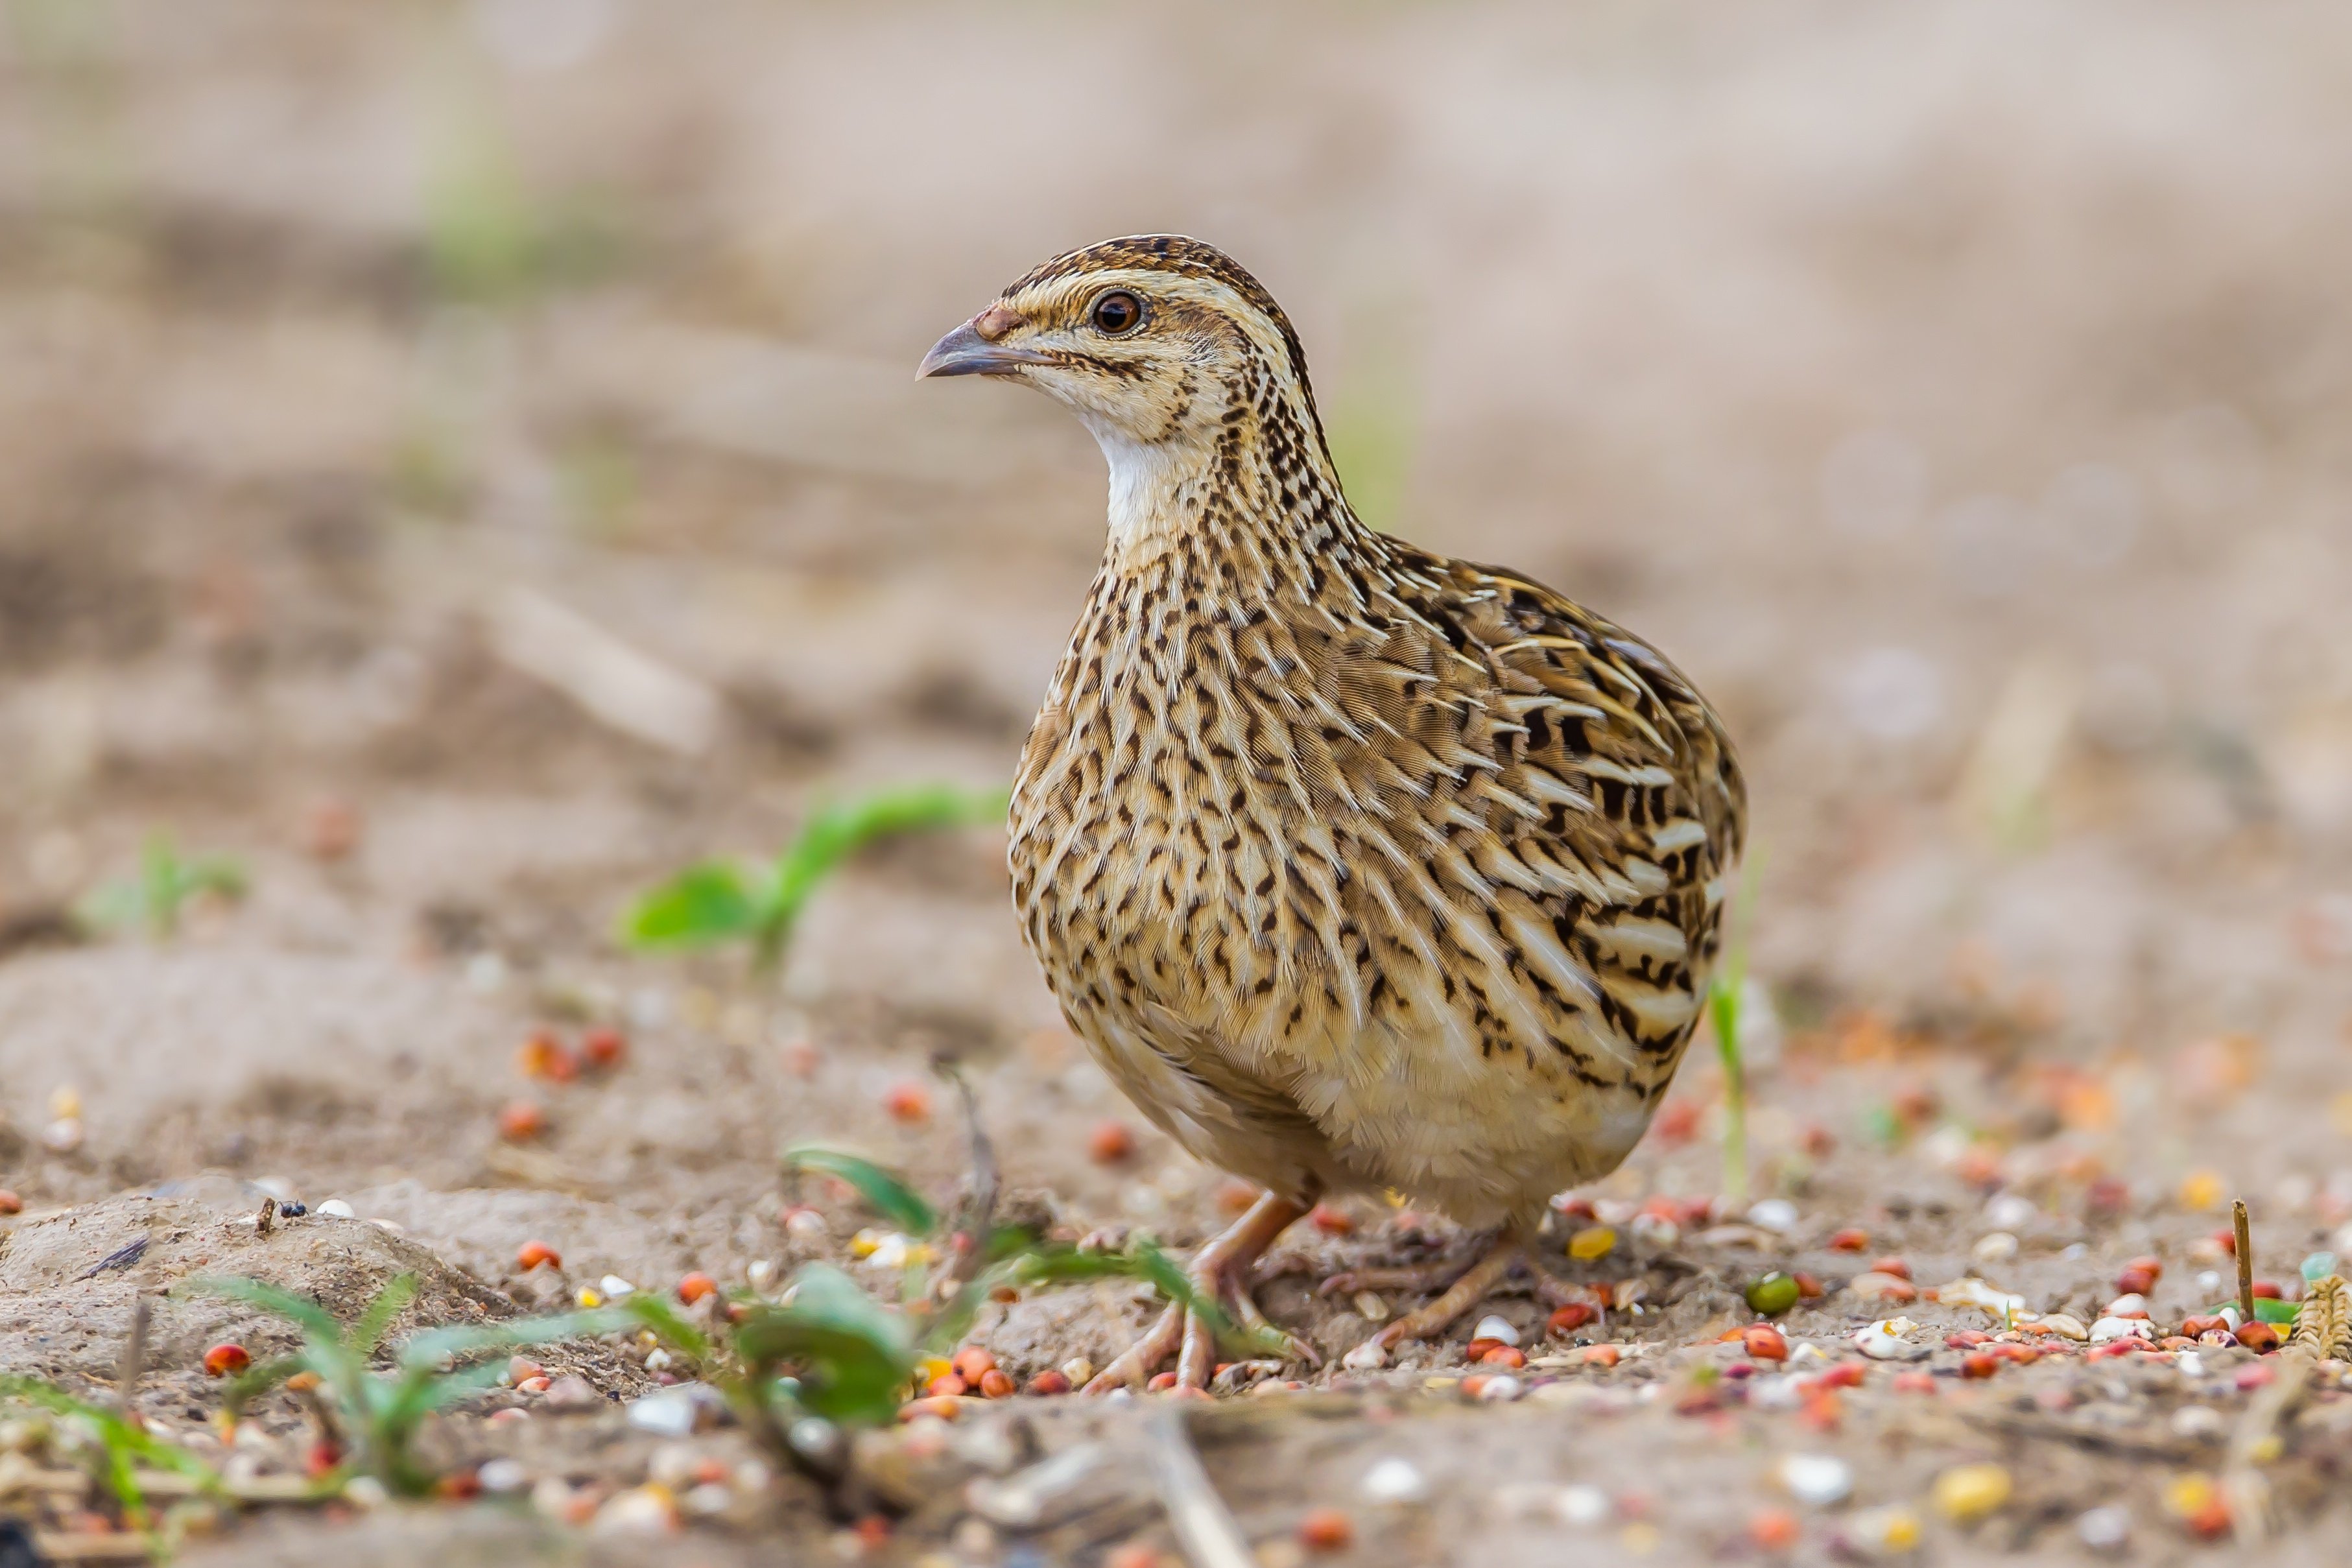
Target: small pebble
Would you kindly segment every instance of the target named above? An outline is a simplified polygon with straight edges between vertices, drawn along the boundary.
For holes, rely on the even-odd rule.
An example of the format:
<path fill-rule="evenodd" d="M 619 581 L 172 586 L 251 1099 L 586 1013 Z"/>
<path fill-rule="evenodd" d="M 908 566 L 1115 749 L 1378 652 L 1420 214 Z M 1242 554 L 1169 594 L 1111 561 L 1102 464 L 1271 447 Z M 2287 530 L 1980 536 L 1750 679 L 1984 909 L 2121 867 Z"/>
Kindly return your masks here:
<path fill-rule="evenodd" d="M 597 1510 L 590 1527 L 593 1533 L 610 1535 L 650 1535 L 669 1533 L 678 1526 L 676 1501 L 667 1489 L 652 1484 L 627 1489 L 614 1496 Z"/>
<path fill-rule="evenodd" d="M 1988 1201 L 1985 1213 L 1988 1220 L 1996 1229 L 2013 1233 L 2028 1225 L 2037 1217 L 2039 1211 L 2032 1202 L 2015 1194 L 2000 1193 Z"/>
<path fill-rule="evenodd" d="M 373 1510 L 382 1507 L 390 1500 L 390 1496 L 383 1482 L 373 1476 L 362 1475 L 352 1478 L 344 1483 L 342 1493 L 344 1500 L 363 1510 Z"/>
<path fill-rule="evenodd" d="M 546 1393 L 545 1402 L 551 1409 L 584 1409 L 601 1405 L 605 1402 L 595 1388 L 583 1378 L 574 1375 L 567 1375 L 553 1382 Z"/>
<path fill-rule="evenodd" d="M 608 1301 L 616 1301 L 635 1293 L 636 1288 L 633 1283 L 616 1275 L 607 1274 L 598 1281 L 598 1289 Z"/>
<path fill-rule="evenodd" d="M 79 1117 L 59 1117 L 48 1122 L 40 1136 L 44 1147 L 56 1153 L 69 1154 L 79 1150 L 84 1142 L 84 1128 Z"/>
<path fill-rule="evenodd" d="M 2076 1518 L 2075 1532 L 2085 1546 L 2095 1552 L 2111 1552 L 2123 1549 L 2129 1542 L 2131 1521 L 2128 1511 L 2120 1506 L 2109 1505 L 2088 1510 Z"/>
<path fill-rule="evenodd" d="M 1073 1387 L 1083 1387 L 1095 1374 L 1096 1370 L 1091 1361 L 1082 1355 L 1065 1362 L 1059 1370 Z"/>
<path fill-rule="evenodd" d="M 1575 1484 L 1560 1489 L 1554 1501 L 1554 1511 L 1562 1523 L 1580 1528 L 1592 1528 L 1607 1522 L 1614 1510 L 1611 1499 L 1601 1488 L 1588 1484 Z"/>
<path fill-rule="evenodd" d="M 484 1492 L 502 1495 L 520 1491 L 527 1483 L 527 1474 L 524 1466 L 515 1458 L 500 1457 L 485 1461 L 476 1472 L 476 1479 Z"/>
<path fill-rule="evenodd" d="M 1360 1483 L 1360 1490 L 1368 1501 L 1384 1504 L 1410 1504 L 1423 1501 L 1430 1493 L 1429 1482 L 1421 1469 L 1411 1460 L 1401 1456 L 1390 1456 L 1378 1461 L 1367 1471 Z"/>
<path fill-rule="evenodd" d="M 2127 1293 L 2118 1297 L 2108 1304 L 2101 1315 L 2105 1318 L 2136 1318 L 2146 1319 L 2148 1315 L 2148 1307 L 2145 1296 L 2136 1293 Z"/>
<path fill-rule="evenodd" d="M 794 1241 L 810 1246 L 821 1245 L 829 1238 L 829 1231 L 822 1213 L 811 1207 L 798 1206 L 788 1212 L 783 1218 L 783 1227 L 787 1236 Z"/>
<path fill-rule="evenodd" d="M 1935 1506 L 1947 1519 L 1964 1523 L 1981 1519 L 2000 1508 L 2011 1497 L 2014 1485 L 2009 1470 L 1996 1463 L 1979 1463 L 1958 1466 L 1941 1472 L 1933 1483 L 1930 1494 Z"/>
<path fill-rule="evenodd" d="M 1852 1468 L 1843 1459 L 1831 1455 L 1794 1454 L 1783 1458 L 1777 1470 L 1781 1484 L 1796 1500 L 1816 1508 L 1831 1507 L 1851 1496 L 1853 1480 Z"/>
<path fill-rule="evenodd" d="M 1371 1290 L 1356 1292 L 1351 1303 L 1358 1314 L 1370 1322 L 1380 1323 L 1388 1317 L 1390 1310 L 1383 1298 Z"/>
<path fill-rule="evenodd" d="M 2092 1325 L 2089 1333 L 2090 1342 L 2095 1344 L 2104 1344 L 2128 1338 L 2149 1339 L 2154 1336 L 2148 1321 L 2145 1317 L 2132 1318 L 2104 1316 Z"/>

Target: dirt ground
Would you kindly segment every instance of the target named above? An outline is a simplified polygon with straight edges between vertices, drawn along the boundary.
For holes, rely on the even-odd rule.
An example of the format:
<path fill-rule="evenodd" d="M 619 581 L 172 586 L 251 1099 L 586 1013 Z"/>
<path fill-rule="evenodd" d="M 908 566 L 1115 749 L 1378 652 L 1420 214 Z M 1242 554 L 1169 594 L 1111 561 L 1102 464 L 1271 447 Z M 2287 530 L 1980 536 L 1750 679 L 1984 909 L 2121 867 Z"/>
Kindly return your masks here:
<path fill-rule="evenodd" d="M 138 1299 L 155 1303 L 139 1410 L 152 1428 L 218 1457 L 208 1344 L 291 1345 L 245 1307 L 165 1292 L 206 1273 L 268 1278 L 350 1313 L 398 1272 L 424 1282 L 400 1330 L 552 1308 L 601 1280 L 780 1282 L 812 1258 L 844 1263 L 870 1215 L 777 1169 L 786 1142 L 852 1145 L 944 1193 L 966 1151 L 934 1054 L 960 1059 L 1013 1186 L 1069 1237 L 1120 1226 L 1189 1247 L 1222 1223 L 1227 1183 L 1151 1132 L 1066 1034 L 1017 938 L 993 831 L 913 838 L 869 852 L 820 893 L 775 981 L 733 956 L 635 957 L 612 934 L 627 897 L 698 856 L 772 850 L 820 801 L 896 782 L 1002 786 L 1100 547 L 1100 461 L 1055 410 L 1002 387 L 912 383 L 921 350 L 1037 258 L 1109 233 L 1179 228 L 1234 249 L 1297 317 L 1350 482 L 1369 516 L 1423 544 L 1530 571 L 1658 641 L 1717 699 L 1747 760 L 1756 805 L 1750 1136 L 1759 1215 L 1722 1195 L 1723 1076 L 1702 1039 L 1652 1136 L 1554 1232 L 1546 1266 L 1610 1310 L 1562 1336 L 1521 1282 L 1487 1303 L 1523 1336 L 1517 1387 L 1465 1384 L 1470 1324 L 1377 1372 L 1325 1371 L 1208 1406 L 1024 1396 L 867 1439 L 904 1511 L 881 1541 L 845 1531 L 729 1426 L 664 1438 L 626 1414 L 662 1377 L 624 1342 L 549 1349 L 550 1392 L 492 1391 L 430 1435 L 453 1471 L 510 1458 L 520 1485 L 480 1502 L 256 1510 L 184 1549 L 184 1563 L 1084 1563 L 1179 1560 L 1152 1462 L 1172 1411 L 1264 1564 L 2027 1561 L 2352 1560 L 2352 1392 L 2333 1367 L 2282 1413 L 2242 1348 L 1971 1366 L 1947 1335 L 2001 1326 L 1939 1288 L 1969 1275 L 2091 1325 L 2135 1258 L 2164 1264 L 2147 1307 L 2160 1334 L 2230 1294 L 2226 1199 L 2250 1200 L 2259 1275 L 2294 1294 L 2307 1256 L 2352 1249 L 2352 19 L 2326 5 L 1698 5 L 856 6 L 533 0 L 350 8 L 208 0 L 161 9 L 14 0 L 0 26 L 0 1369 L 110 1391 Z M 1446 1225 L 1366 1202 L 1286 1241 L 1261 1299 L 1333 1364 L 1408 1295 L 1317 1297 L 1324 1275 L 1443 1253 Z M 177 935 L 74 934 L 63 915 L 158 835 L 244 864 L 245 898 L 196 903 Z M 1152 1310 L 1140 1289 L 1100 1286 L 992 1308 L 976 1333 L 1016 1378 L 1115 1352 Z M 1769 1269 L 1824 1287 L 1786 1317 L 1788 1371 L 1718 1341 Z M 619 1026 L 623 1066 L 555 1085 L 517 1070 L 529 1032 Z M 289 1398 L 262 1412 L 247 1468 L 299 1471 L 306 1417 Z M 1850 1336 L 1899 1311 L 1920 1359 L 1867 1362 Z M 1946 1478 L 1990 1462 L 2011 1490 L 1979 1514 Z M 1298 1533 L 1311 1510 L 1343 1510 L 1353 1543 L 1324 1554 Z M 1136 1132 L 1132 1157 L 1097 1163 L 1089 1138 L 1110 1120 Z M 1941 1300 L 1876 1299 L 1889 1258 Z M 543 1136 L 500 1135 L 515 1100 L 544 1110 Z M 562 1278 L 517 1268 L 528 1240 L 562 1253 Z M 1604 1224 L 1615 1247 L 1576 1261 L 1568 1236 Z M 258 1232 L 265 1193 L 310 1210 Z"/>

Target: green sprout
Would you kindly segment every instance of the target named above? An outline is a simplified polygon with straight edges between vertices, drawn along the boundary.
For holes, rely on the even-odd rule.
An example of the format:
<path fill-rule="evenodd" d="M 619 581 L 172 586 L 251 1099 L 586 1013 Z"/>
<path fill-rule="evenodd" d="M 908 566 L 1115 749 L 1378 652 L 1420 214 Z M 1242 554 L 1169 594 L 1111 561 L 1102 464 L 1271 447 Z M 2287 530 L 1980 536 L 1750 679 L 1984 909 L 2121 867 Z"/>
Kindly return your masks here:
<path fill-rule="evenodd" d="M 1739 1036 L 1748 961 L 1747 946 L 1761 860 L 1760 854 L 1750 852 L 1732 908 L 1726 913 L 1727 953 L 1723 968 L 1710 983 L 1706 999 L 1708 1016 L 1716 1037 L 1725 1078 L 1725 1126 L 1722 1150 L 1725 1195 L 1735 1204 L 1744 1205 L 1750 1194 L 1747 1130 L 1747 1082 Z"/>
<path fill-rule="evenodd" d="M 68 1419 L 93 1439 L 100 1451 L 101 1479 L 117 1501 L 126 1523 L 143 1532 L 151 1531 L 151 1519 L 138 1469 L 170 1471 L 189 1478 L 203 1493 L 217 1493 L 222 1486 L 219 1475 L 199 1457 L 147 1431 L 122 1412 L 77 1397 L 44 1380 L 16 1374 L 0 1374 L 0 1397 L 33 1404 Z M 164 1542 L 150 1536 L 150 1552 L 161 1554 Z"/>
<path fill-rule="evenodd" d="M 241 863 L 227 857 L 209 856 L 182 858 L 169 836 L 160 833 L 150 836 L 142 851 L 139 877 L 102 885 L 82 900 L 76 912 L 82 923 L 97 930 L 121 930 L 142 924 L 158 941 L 177 933 L 184 907 L 193 899 L 208 896 L 232 900 L 244 898 L 249 883 Z"/>
<path fill-rule="evenodd" d="M 853 853 L 877 839 L 912 832 L 971 825 L 1001 818 L 1006 805 L 1003 793 L 974 792 L 944 785 L 922 785 L 882 792 L 822 807 L 791 844 L 772 863 L 698 862 L 639 898 L 623 915 L 620 936 L 627 945 L 640 950 L 709 948 L 739 940 L 751 942 L 754 971 L 769 973 L 778 965 L 805 904 L 822 883 Z"/>
<path fill-rule="evenodd" d="M 247 1303 L 293 1323 L 304 1336 L 301 1351 L 253 1366 L 232 1380 L 226 1403 L 232 1420 L 257 1395 L 304 1372 L 315 1376 L 325 1395 L 319 1409 L 323 1422 L 331 1411 L 335 1428 L 323 1436 L 350 1453 L 337 1475 L 369 1474 L 396 1496 L 429 1495 L 438 1477 L 414 1454 L 415 1440 L 429 1415 L 495 1384 L 504 1368 L 494 1361 L 459 1368 L 457 1358 L 613 1331 L 629 1321 L 616 1311 L 582 1312 L 497 1324 L 434 1329 L 413 1336 L 399 1347 L 388 1375 L 374 1372 L 370 1364 L 391 1323 L 418 1293 L 416 1276 L 404 1273 L 391 1279 L 347 1329 L 317 1301 L 263 1281 L 242 1278 L 192 1280 L 184 1289 Z"/>

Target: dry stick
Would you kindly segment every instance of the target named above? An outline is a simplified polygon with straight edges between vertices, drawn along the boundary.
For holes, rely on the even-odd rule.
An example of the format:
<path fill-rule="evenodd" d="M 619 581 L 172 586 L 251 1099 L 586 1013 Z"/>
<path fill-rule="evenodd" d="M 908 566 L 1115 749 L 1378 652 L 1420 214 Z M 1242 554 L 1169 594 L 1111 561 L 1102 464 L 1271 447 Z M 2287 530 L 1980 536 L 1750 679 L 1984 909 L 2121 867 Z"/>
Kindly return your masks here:
<path fill-rule="evenodd" d="M 127 1418 L 133 1416 L 136 1388 L 145 1371 L 145 1350 L 152 1311 L 152 1301 L 143 1294 L 135 1300 L 132 1318 L 119 1369 L 117 1394 L 118 1411 Z"/>
<path fill-rule="evenodd" d="M 2238 1282 L 2238 1303 L 2242 1321 L 2251 1323 L 2256 1321 L 2252 1280 L 2252 1264 L 2248 1206 L 2243 1198 L 2233 1200 L 2232 1214 Z"/>
<path fill-rule="evenodd" d="M 1169 1410 L 1151 1424 L 1153 1468 L 1157 1475 L 1170 1524 L 1192 1568 L 1256 1568 L 1256 1561 L 1232 1515 L 1207 1478 L 1180 1410 Z"/>

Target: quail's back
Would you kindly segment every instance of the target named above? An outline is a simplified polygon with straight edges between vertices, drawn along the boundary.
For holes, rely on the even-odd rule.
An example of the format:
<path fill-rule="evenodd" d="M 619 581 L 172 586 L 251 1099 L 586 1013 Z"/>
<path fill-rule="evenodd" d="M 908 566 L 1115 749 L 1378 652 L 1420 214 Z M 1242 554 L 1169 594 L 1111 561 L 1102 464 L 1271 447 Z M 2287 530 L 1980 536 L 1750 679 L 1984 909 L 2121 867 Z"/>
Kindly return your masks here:
<path fill-rule="evenodd" d="M 1674 664 L 1638 638 L 1520 574 L 1437 556 L 1365 528 L 1350 511 L 1330 462 L 1295 332 L 1262 286 L 1218 250 L 1173 236 L 1095 245 L 1042 266 L 936 351 L 927 369 L 1020 375 L 1076 408 L 1112 465 L 1110 537 L 1102 564 L 1024 752 L 1012 805 L 1011 871 L 1027 937 L 1071 1025 L 1146 1114 L 1199 1156 L 1295 1198 L 1349 1188 L 1393 1188 L 1469 1224 L 1529 1216 L 1550 1194 L 1612 1170 L 1640 1137 L 1696 1025 L 1746 804 L 1738 765 L 1719 720 Z"/>

